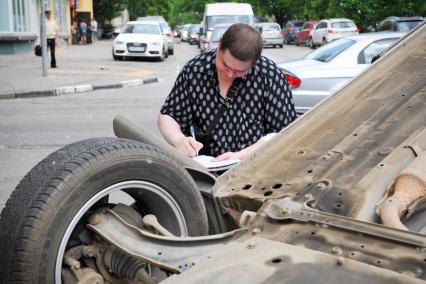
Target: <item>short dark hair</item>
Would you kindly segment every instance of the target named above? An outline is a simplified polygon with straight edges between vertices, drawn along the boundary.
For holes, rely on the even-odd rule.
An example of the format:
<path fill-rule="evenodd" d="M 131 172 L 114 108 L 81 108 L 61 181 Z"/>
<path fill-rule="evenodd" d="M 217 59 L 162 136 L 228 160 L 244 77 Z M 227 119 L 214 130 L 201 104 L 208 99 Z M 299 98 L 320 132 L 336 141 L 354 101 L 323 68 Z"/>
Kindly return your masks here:
<path fill-rule="evenodd" d="M 261 55 L 262 50 L 263 46 L 262 38 L 259 32 L 251 26 L 246 24 L 239 23 L 231 25 L 223 35 L 220 42 L 220 51 L 223 52 L 227 50 L 231 53 L 232 56 L 239 60 L 244 61 L 251 61 L 253 65 L 258 60 Z"/>

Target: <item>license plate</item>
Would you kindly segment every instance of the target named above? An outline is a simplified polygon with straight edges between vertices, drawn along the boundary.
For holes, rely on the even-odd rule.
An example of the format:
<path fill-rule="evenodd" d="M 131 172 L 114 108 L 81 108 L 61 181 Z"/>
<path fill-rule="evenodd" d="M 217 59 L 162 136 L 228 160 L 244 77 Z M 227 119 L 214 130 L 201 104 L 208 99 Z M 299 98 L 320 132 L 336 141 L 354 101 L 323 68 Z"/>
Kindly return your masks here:
<path fill-rule="evenodd" d="M 145 47 L 138 47 L 134 46 L 130 46 L 128 47 L 129 51 L 145 52 Z"/>

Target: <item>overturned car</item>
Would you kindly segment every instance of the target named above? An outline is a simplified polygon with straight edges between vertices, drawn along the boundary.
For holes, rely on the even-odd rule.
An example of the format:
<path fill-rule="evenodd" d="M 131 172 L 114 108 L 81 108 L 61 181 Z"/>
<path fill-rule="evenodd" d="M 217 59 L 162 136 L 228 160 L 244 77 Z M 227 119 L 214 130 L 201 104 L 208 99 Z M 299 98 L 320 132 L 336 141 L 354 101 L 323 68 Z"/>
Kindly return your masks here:
<path fill-rule="evenodd" d="M 214 175 L 121 116 L 114 120 L 114 130 L 118 138 L 95 138 L 68 145 L 45 158 L 26 175 L 11 196 L 1 214 L 0 225 L 0 283 L 307 283 L 425 283 L 426 276 L 426 27 L 424 23 L 391 47 L 370 67 L 342 89 L 278 134 L 257 152 L 220 176 Z"/>

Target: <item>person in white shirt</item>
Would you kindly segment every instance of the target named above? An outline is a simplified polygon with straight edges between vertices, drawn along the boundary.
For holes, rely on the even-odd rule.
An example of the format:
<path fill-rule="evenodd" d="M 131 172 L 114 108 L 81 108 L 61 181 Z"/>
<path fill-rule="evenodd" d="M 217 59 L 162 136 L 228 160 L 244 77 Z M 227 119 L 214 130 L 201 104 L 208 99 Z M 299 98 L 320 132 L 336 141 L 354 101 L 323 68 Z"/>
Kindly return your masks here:
<path fill-rule="evenodd" d="M 91 33 L 92 43 L 93 43 L 97 40 L 97 36 L 98 24 L 94 17 L 93 17 L 90 24 Z"/>
<path fill-rule="evenodd" d="M 47 44 L 50 49 L 51 57 L 51 68 L 57 68 L 56 60 L 55 56 L 55 52 L 56 38 L 58 34 L 58 27 L 55 20 L 51 17 L 51 12 L 50 10 L 46 10 L 45 14 L 46 18 L 45 21 L 47 40 Z"/>

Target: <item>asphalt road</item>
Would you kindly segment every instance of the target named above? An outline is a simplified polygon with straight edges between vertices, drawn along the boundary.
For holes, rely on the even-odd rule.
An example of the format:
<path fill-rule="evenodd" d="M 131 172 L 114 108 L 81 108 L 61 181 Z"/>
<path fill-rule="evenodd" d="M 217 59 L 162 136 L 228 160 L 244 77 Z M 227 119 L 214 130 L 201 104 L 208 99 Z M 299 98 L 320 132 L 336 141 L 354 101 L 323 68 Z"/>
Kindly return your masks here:
<path fill-rule="evenodd" d="M 5 202 L 22 177 L 35 165 L 50 153 L 67 144 L 84 139 L 95 137 L 113 137 L 112 120 L 118 114 L 122 114 L 155 133 L 159 134 L 156 125 L 156 119 L 158 111 L 171 88 L 178 73 L 187 60 L 199 53 L 198 48 L 185 43 L 181 43 L 177 40 L 175 46 L 175 55 L 171 56 L 164 62 L 157 62 L 138 60 L 113 62 L 110 53 L 105 51 L 105 56 L 88 61 L 87 65 L 115 65 L 123 68 L 136 66 L 142 70 L 151 70 L 161 80 L 157 83 L 130 88 L 103 90 L 93 92 L 54 97 L 3 100 L 0 105 L 0 209 L 4 207 Z M 293 45 L 275 49 L 270 48 L 264 49 L 264 55 L 277 62 L 287 61 L 301 57 L 311 50 L 304 47 L 297 47 Z"/>

